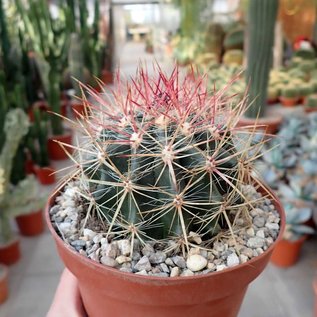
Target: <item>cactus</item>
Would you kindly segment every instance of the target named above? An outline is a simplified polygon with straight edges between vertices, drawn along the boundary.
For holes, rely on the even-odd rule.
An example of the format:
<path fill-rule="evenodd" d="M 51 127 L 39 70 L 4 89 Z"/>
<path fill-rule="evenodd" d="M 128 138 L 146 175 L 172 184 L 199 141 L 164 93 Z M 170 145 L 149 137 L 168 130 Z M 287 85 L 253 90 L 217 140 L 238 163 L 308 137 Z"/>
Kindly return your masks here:
<path fill-rule="evenodd" d="M 36 145 L 32 155 L 36 155 L 32 157 L 35 158 L 35 162 L 41 167 L 45 167 L 49 166 L 49 159 L 47 146 L 48 130 L 48 124 L 46 116 L 46 113 L 42 113 L 39 109 L 34 109 L 34 117 L 35 119 L 33 129 L 33 137 L 36 144 Z"/>
<path fill-rule="evenodd" d="M 249 4 L 249 17 L 248 26 L 249 40 L 247 57 L 246 82 L 250 83 L 249 90 L 249 99 L 250 105 L 245 116 L 253 118 L 264 116 L 267 97 L 267 89 L 269 72 L 272 61 L 272 48 L 274 41 L 274 30 L 276 17 L 278 9 L 278 0 L 252 0 Z"/>
<path fill-rule="evenodd" d="M 235 224 L 236 210 L 249 220 L 247 205 L 252 204 L 242 192 L 241 184 L 253 184 L 253 176 L 251 169 L 253 159 L 250 155 L 251 144 L 252 132 L 239 133 L 236 124 L 245 106 L 245 99 L 233 109 L 230 104 L 221 101 L 226 92 L 226 88 L 209 96 L 206 86 L 207 79 L 190 74 L 181 79 L 177 67 L 169 77 L 160 71 L 157 79 L 153 79 L 141 69 L 137 78 L 133 79 L 131 83 L 118 83 L 114 96 L 114 103 L 100 98 L 94 91 L 87 88 L 91 97 L 91 107 L 95 110 L 78 125 L 84 135 L 85 142 L 77 147 L 78 153 L 72 157 L 78 169 L 69 177 L 80 181 L 80 190 L 87 203 L 90 215 L 102 220 L 108 235 L 131 238 L 132 244 L 135 239 L 143 240 L 173 238 L 185 248 L 189 246 L 188 235 L 192 231 L 202 234 L 206 243 L 219 232 L 233 232 Z M 98 108 L 93 104 L 98 103 Z"/>
<path fill-rule="evenodd" d="M 317 95 L 315 94 L 311 95 L 309 95 L 306 100 L 305 106 L 309 108 L 316 108 L 317 106 Z"/>
<path fill-rule="evenodd" d="M 297 88 L 294 86 L 288 85 L 284 87 L 281 90 L 281 96 L 287 98 L 298 98 L 299 96 L 299 92 Z"/>
<path fill-rule="evenodd" d="M 315 55 L 314 49 L 310 48 L 312 49 L 300 49 L 296 51 L 295 51 L 294 55 L 295 57 L 299 57 L 303 59 L 307 59 L 310 60 L 316 58 L 316 53 Z"/>
<path fill-rule="evenodd" d="M 279 90 L 275 87 L 274 87 L 270 86 L 272 87 L 268 87 L 268 93 L 267 91 L 268 100 L 276 100 L 278 97 Z"/>
<path fill-rule="evenodd" d="M 305 97 L 311 94 L 312 92 L 313 94 L 313 86 L 309 83 L 304 83 L 300 85 L 298 89 L 299 94 L 300 95 L 298 96 Z"/>
<path fill-rule="evenodd" d="M 43 206 L 44 202 L 44 197 L 39 197 L 39 190 L 35 178 L 31 176 L 21 181 L 15 186 L 12 188 L 10 184 L 10 177 L 13 166 L 13 159 L 18 148 L 20 141 L 27 133 L 29 126 L 28 116 L 20 109 L 15 109 L 10 111 L 6 114 L 4 128 L 0 133 L 5 134 L 5 141 L 0 156 L 0 244 L 7 243 L 14 236 L 10 226 L 10 219 L 18 215 L 36 210 Z"/>

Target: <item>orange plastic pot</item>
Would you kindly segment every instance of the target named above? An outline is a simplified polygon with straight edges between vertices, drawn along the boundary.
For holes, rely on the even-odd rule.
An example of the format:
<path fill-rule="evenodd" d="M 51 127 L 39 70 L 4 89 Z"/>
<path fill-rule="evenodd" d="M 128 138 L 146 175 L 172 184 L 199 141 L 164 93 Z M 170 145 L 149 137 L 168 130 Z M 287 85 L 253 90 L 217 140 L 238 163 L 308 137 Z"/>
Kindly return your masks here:
<path fill-rule="evenodd" d="M 56 171 L 53 168 L 49 167 L 42 167 L 36 166 L 35 169 L 35 173 L 37 178 L 42 185 L 49 185 L 54 184 L 56 180 L 54 172 Z"/>
<path fill-rule="evenodd" d="M 299 101 L 299 99 L 297 98 L 288 98 L 280 96 L 279 101 L 280 99 L 281 104 L 285 107 L 293 107 L 297 105 Z"/>
<path fill-rule="evenodd" d="M 307 238 L 307 236 L 304 236 L 298 240 L 294 241 L 290 241 L 283 239 L 278 242 L 275 248 L 271 258 L 271 262 L 276 266 L 286 268 L 291 266 L 295 264 L 297 261 L 299 257 L 302 246 L 304 242 Z"/>
<path fill-rule="evenodd" d="M 4 303 L 8 297 L 9 292 L 8 289 L 8 270 L 6 266 L 0 264 L 0 304 Z"/>
<path fill-rule="evenodd" d="M 42 210 L 39 210 L 28 214 L 18 216 L 15 218 L 20 232 L 23 236 L 36 236 L 44 232 L 44 222 Z"/>
<path fill-rule="evenodd" d="M 0 245 L 0 263 L 7 265 L 11 265 L 19 261 L 19 260 L 21 256 L 20 250 L 20 246 L 18 238 L 15 238 L 15 239 L 6 244 L 2 245 Z"/>
<path fill-rule="evenodd" d="M 53 136 L 49 138 L 48 139 L 48 147 L 49 157 L 53 160 L 63 160 L 69 158 L 63 149 L 56 141 L 62 142 L 68 144 L 72 144 L 72 137 L 71 133 L 68 133 L 68 134 Z M 71 152 L 71 148 L 67 148 L 68 151 Z"/>
<path fill-rule="evenodd" d="M 204 275 L 185 277 L 164 278 L 149 276 L 142 276 L 123 272 L 100 264 L 76 252 L 59 237 L 51 223 L 49 213 L 50 207 L 54 204 L 55 196 L 51 196 L 45 209 L 48 225 L 56 243 L 58 251 L 66 267 L 77 277 L 84 306 L 89 316 L 96 317 L 121 317 L 125 316 L 136 317 L 199 317 L 232 317 L 237 316 L 248 286 L 263 270 L 267 264 L 276 242 L 271 245 L 264 253 L 246 263 L 225 270 Z M 278 240 L 281 236 L 285 225 L 285 216 L 281 205 L 275 196 L 274 203 L 281 216 L 281 229 Z"/>
<path fill-rule="evenodd" d="M 283 117 L 278 115 L 274 117 L 265 117 L 257 119 L 244 117 L 240 118 L 238 123 L 237 126 L 240 127 L 250 127 L 251 130 L 255 129 L 254 128 L 254 126 L 257 131 L 265 131 L 266 134 L 273 134 L 277 133 L 282 122 Z"/>

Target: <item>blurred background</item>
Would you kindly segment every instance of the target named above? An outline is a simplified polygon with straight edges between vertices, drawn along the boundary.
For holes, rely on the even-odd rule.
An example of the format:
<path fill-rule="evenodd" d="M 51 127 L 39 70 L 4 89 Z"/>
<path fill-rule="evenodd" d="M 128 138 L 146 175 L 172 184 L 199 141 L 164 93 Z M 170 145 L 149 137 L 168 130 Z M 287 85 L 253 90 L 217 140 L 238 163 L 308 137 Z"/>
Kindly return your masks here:
<path fill-rule="evenodd" d="M 245 125 L 257 123 L 259 129 L 268 132 L 271 147 L 257 163 L 258 172 L 275 191 L 284 204 L 287 218 L 287 231 L 274 252 L 270 264 L 259 278 L 251 284 L 238 317 L 306 317 L 317 316 L 317 283 L 315 278 L 317 270 L 316 224 L 317 216 L 317 0 L 62 0 L 0 0 L 0 264 L 0 317 L 44 317 L 52 301 L 63 268 L 50 235 L 43 221 L 43 209 L 48 196 L 55 188 L 60 178 L 66 174 L 71 163 L 68 157 L 54 140 L 71 143 L 80 139 L 67 119 L 78 120 L 85 109 L 80 97 L 82 92 L 76 79 L 105 95 L 104 90 L 114 86 L 117 68 L 127 80 L 134 75 L 140 63 L 145 64 L 151 73 L 153 64 L 158 63 L 168 72 L 176 63 L 182 73 L 207 73 L 210 92 L 229 86 L 230 102 L 235 106 L 247 95 L 250 106 L 239 124 Z"/>

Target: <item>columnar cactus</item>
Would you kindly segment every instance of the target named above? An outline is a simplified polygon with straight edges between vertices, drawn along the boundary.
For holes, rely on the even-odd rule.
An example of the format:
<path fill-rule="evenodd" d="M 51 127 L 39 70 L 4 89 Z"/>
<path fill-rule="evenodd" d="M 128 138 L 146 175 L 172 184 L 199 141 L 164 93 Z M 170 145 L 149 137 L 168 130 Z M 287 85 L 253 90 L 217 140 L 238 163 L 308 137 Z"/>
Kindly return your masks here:
<path fill-rule="evenodd" d="M 1 133 L 5 133 L 5 142 L 0 155 L 0 244 L 10 241 L 13 235 L 10 225 L 10 219 L 15 216 L 32 211 L 37 210 L 42 207 L 44 202 L 43 197 L 39 197 L 39 192 L 37 183 L 34 177 L 29 177 L 21 181 L 15 187 L 11 187 L 10 182 L 10 177 L 13 166 L 13 160 L 21 140 L 28 131 L 29 123 L 27 115 L 20 109 L 15 109 L 10 111 L 6 114 L 4 129 Z"/>
<path fill-rule="evenodd" d="M 253 0 L 249 2 L 248 31 L 249 38 L 247 60 L 246 79 L 249 84 L 249 101 L 251 104 L 245 115 L 254 118 L 264 115 L 267 97 L 267 88 L 269 77 L 269 73 L 272 62 L 272 48 L 274 41 L 274 30 L 276 17 L 278 9 L 278 0 Z"/>
<path fill-rule="evenodd" d="M 142 70 L 132 84 L 120 84 L 114 94 L 112 102 L 104 100 L 92 90 L 88 90 L 92 98 L 92 114 L 78 123 L 78 127 L 85 136 L 85 142 L 78 147 L 78 153 L 73 158 L 77 168 L 71 178 L 79 180 L 82 196 L 88 209 L 87 218 L 94 217 L 102 220 L 108 235 L 119 237 L 130 237 L 133 242 L 136 238 L 142 242 L 148 239 L 174 239 L 184 247 L 189 245 L 190 232 L 200 233 L 207 242 L 222 230 L 233 233 L 237 216 L 242 217 L 249 223 L 248 207 L 251 203 L 242 192 L 241 185 L 253 183 L 250 167 L 254 158 L 249 156 L 249 152 L 252 147 L 250 132 L 237 133 L 236 124 L 245 106 L 245 99 L 233 109 L 225 96 L 226 88 L 212 95 L 208 95 L 205 78 L 197 78 L 193 80 L 194 74 L 188 75 L 181 81 L 177 67 L 169 77 L 161 72 L 156 80 L 150 79 L 147 73 Z"/>

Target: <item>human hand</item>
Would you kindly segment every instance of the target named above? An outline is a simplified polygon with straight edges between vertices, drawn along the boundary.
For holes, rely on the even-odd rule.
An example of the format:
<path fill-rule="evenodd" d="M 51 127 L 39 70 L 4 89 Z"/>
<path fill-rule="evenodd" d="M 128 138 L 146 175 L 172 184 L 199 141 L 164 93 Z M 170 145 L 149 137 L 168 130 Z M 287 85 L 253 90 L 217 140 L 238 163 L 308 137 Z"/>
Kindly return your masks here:
<path fill-rule="evenodd" d="M 84 309 L 81 298 L 78 286 L 78 282 L 76 278 L 68 269 L 64 269 L 58 286 L 51 306 L 47 314 L 47 317 L 82 317 L 87 316 Z"/>

